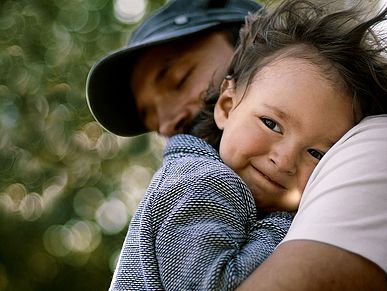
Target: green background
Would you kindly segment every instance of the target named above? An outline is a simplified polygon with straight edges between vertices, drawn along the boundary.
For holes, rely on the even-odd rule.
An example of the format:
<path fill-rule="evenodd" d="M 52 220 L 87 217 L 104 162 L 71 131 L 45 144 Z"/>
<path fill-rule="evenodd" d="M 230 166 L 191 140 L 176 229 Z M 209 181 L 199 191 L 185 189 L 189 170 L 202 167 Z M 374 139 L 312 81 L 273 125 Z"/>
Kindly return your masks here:
<path fill-rule="evenodd" d="M 160 164 L 162 141 L 154 135 L 145 135 L 135 138 L 119 138 L 102 130 L 95 122 L 88 109 L 85 98 L 85 83 L 88 72 L 93 64 L 108 52 L 124 46 L 135 24 L 120 23 L 114 16 L 113 1 L 107 0 L 0 0 L 0 290 L 107 290 L 117 256 L 123 242 L 129 220 L 154 171 Z M 161 6 L 165 1 L 152 0 L 148 2 L 147 12 Z"/>

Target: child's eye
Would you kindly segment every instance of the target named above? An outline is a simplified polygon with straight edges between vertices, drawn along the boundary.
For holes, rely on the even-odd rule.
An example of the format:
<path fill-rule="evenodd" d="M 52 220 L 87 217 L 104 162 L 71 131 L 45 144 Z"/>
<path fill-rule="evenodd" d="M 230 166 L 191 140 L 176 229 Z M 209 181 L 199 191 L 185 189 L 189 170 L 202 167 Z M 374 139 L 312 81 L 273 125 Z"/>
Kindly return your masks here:
<path fill-rule="evenodd" d="M 324 155 L 325 154 L 321 152 L 313 149 L 308 149 L 308 153 L 315 158 L 319 160 L 321 160 Z"/>
<path fill-rule="evenodd" d="M 275 132 L 280 133 L 282 132 L 281 129 L 278 124 L 274 121 L 268 118 L 266 118 L 262 117 L 261 120 L 267 127 Z"/>

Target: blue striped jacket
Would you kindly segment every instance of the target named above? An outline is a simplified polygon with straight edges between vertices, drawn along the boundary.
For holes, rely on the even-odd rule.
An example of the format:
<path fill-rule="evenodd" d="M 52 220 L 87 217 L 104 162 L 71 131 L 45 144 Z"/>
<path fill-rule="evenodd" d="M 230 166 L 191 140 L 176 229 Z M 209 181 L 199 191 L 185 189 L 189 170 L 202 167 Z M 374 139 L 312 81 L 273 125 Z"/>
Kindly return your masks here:
<path fill-rule="evenodd" d="M 233 290 L 255 269 L 268 257 L 285 235 L 291 223 L 292 216 L 284 212 L 273 213 L 261 219 L 257 219 L 258 214 L 252 196 L 245 183 L 228 167 L 223 163 L 215 149 L 201 139 L 188 135 L 178 135 L 171 138 L 165 150 L 163 165 L 153 178 L 145 195 L 131 221 L 109 290 Z"/>

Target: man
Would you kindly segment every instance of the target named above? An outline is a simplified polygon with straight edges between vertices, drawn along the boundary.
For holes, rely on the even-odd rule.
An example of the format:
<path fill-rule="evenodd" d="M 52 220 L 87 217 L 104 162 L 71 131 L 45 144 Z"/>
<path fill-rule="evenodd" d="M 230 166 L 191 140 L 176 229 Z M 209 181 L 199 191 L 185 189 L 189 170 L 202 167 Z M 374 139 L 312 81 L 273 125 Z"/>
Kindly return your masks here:
<path fill-rule="evenodd" d="M 261 6 L 250 0 L 198 0 L 192 1 L 180 0 L 169 2 L 166 6 L 142 23 L 133 34 L 126 47 L 105 57 L 94 66 L 90 72 L 87 83 L 87 98 L 89 106 L 94 116 L 104 128 L 113 133 L 123 136 L 130 136 L 156 130 L 165 137 L 184 131 L 199 110 L 199 96 L 206 91 L 210 81 L 221 82 L 238 38 L 238 32 L 248 12 L 258 10 Z"/>
<path fill-rule="evenodd" d="M 105 57 L 92 68 L 87 83 L 87 95 L 89 106 L 95 117 L 105 129 L 120 136 L 131 136 L 155 130 L 166 137 L 185 130 L 198 110 L 198 100 L 207 87 L 209 81 L 218 82 L 223 74 L 233 50 L 232 32 L 235 27 L 239 28 L 248 12 L 259 9 L 260 5 L 248 0 L 212 1 L 194 1 L 179 0 L 173 1 L 141 24 L 129 41 L 128 46 Z M 367 120 L 348 134 L 345 143 L 339 143 L 337 152 L 346 151 L 338 156 L 334 155 L 319 167 L 320 177 L 325 177 L 327 182 L 310 182 L 318 186 L 307 188 L 302 201 L 298 215 L 286 239 L 266 262 L 253 273 L 239 289 L 246 290 L 387 290 L 386 262 L 387 253 L 374 245 L 387 246 L 385 211 L 380 208 L 386 209 L 387 169 L 380 162 L 376 168 L 372 163 L 376 158 L 387 159 L 387 117 L 378 117 L 378 130 L 370 131 L 376 127 Z M 342 209 L 346 209 L 346 214 L 359 210 L 359 205 L 365 209 L 377 208 L 375 221 L 367 221 L 367 213 L 359 212 L 357 216 L 363 226 L 357 228 L 351 215 L 342 216 Z M 361 172 L 352 172 L 354 182 L 361 174 L 363 189 L 367 190 L 365 194 L 347 183 L 342 179 L 356 167 Z M 358 153 L 353 160 L 356 164 L 347 163 L 345 168 L 328 167 L 331 160 L 340 165 L 347 152 Z M 342 184 L 328 191 L 325 187 L 338 179 Z M 377 183 L 365 174 L 378 170 Z M 353 191 L 358 202 L 346 205 L 352 199 L 349 195 Z M 332 194 L 325 195 L 322 204 L 319 191 Z M 372 141 L 372 151 L 368 150 L 368 139 Z M 363 149 L 358 152 L 357 143 Z M 361 142 L 355 143 L 357 136 Z M 372 244 L 366 244 L 368 238 Z M 338 197 L 336 202 L 332 197 Z"/>

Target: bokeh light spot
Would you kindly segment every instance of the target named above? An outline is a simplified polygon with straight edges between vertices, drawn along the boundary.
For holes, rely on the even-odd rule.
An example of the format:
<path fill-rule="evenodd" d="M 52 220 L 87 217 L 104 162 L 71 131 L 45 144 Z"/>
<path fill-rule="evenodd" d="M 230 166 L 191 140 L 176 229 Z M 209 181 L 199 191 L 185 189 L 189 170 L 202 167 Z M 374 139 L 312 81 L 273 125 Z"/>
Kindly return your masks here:
<path fill-rule="evenodd" d="M 100 237 L 98 227 L 94 223 L 87 221 L 72 221 L 67 224 L 69 232 L 64 236 L 62 236 L 63 242 L 67 249 L 73 252 L 81 252 L 90 253 L 99 245 L 100 241 Z"/>
<path fill-rule="evenodd" d="M 103 193 L 98 189 L 94 187 L 86 187 L 79 190 L 76 194 L 74 198 L 74 209 L 77 214 L 81 217 L 87 219 L 94 219 L 96 212 L 98 208 L 102 202 L 104 197 Z"/>
<path fill-rule="evenodd" d="M 104 202 L 98 209 L 96 213 L 96 220 L 102 229 L 104 233 L 109 234 L 116 234 L 123 230 L 127 224 L 128 220 L 128 215 L 126 207 L 124 203 L 118 199 L 112 198 Z"/>
<path fill-rule="evenodd" d="M 88 19 L 88 12 L 82 5 L 78 5 L 76 6 L 72 6 L 68 9 L 61 9 L 59 13 L 58 18 L 61 24 L 62 24 L 70 31 L 78 31 L 82 29 L 87 23 Z"/>
<path fill-rule="evenodd" d="M 71 251 L 63 244 L 63 240 L 60 238 L 66 237 L 70 232 L 67 227 L 59 225 L 51 225 L 45 232 L 43 238 L 43 242 L 46 249 L 49 253 L 53 255 L 58 257 L 62 257 L 68 254 Z"/>
<path fill-rule="evenodd" d="M 147 2 L 144 0 L 115 0 L 114 4 L 115 12 L 117 19 L 125 23 L 134 23 L 140 20 L 144 15 L 146 10 Z"/>
<path fill-rule="evenodd" d="M 31 193 L 26 196 L 23 199 L 20 204 L 19 209 L 20 213 L 25 220 L 29 221 L 33 221 L 37 219 L 42 215 L 43 209 L 42 200 L 41 196 L 37 193 Z"/>
<path fill-rule="evenodd" d="M 11 212 L 16 212 L 19 208 L 19 206 L 21 202 L 27 194 L 27 191 L 24 185 L 20 183 L 16 183 L 8 186 L 2 194 L 1 193 L 3 203 L 5 203 L 6 209 Z"/>

